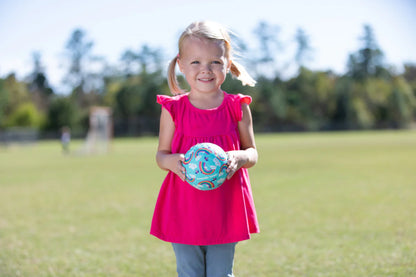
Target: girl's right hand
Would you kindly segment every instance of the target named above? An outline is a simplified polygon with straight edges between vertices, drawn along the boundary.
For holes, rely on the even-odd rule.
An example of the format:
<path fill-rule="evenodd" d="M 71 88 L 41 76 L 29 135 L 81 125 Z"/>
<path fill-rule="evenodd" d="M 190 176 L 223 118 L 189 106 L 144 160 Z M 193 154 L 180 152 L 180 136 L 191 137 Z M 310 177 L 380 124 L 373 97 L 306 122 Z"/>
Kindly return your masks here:
<path fill-rule="evenodd" d="M 169 153 L 169 151 L 165 151 L 161 150 L 157 152 L 156 159 L 158 164 L 160 168 L 170 171 L 174 173 L 183 181 L 185 181 L 185 169 L 183 166 L 182 162 L 184 162 L 185 158 L 184 159 L 184 154 L 174 153 L 176 154 Z"/>
<path fill-rule="evenodd" d="M 185 181 L 185 169 L 183 166 L 182 162 L 184 162 L 185 158 L 184 159 L 184 154 L 171 154 L 172 158 L 172 167 L 171 171 L 177 175 L 182 181 Z"/>

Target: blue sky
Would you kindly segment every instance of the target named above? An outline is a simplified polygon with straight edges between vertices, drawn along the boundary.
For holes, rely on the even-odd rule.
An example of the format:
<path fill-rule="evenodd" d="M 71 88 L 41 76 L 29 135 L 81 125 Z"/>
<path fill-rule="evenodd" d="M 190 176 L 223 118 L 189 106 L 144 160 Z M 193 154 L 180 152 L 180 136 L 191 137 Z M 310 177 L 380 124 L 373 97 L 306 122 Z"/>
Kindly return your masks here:
<path fill-rule="evenodd" d="M 116 64 L 125 49 L 138 49 L 144 44 L 164 49 L 168 60 L 176 53 L 176 44 L 179 33 L 192 21 L 206 19 L 217 21 L 232 29 L 251 47 L 256 47 L 252 32 L 261 20 L 280 27 L 280 39 L 287 46 L 279 58 L 282 63 L 292 55 L 295 48 L 293 37 L 297 28 L 302 27 L 309 37 L 313 52 L 313 59 L 307 64 L 311 69 L 322 70 L 331 69 L 339 73 L 344 73 L 349 53 L 356 51 L 359 47 L 359 37 L 363 34 L 363 24 L 369 24 L 373 27 L 378 44 L 384 52 L 386 62 L 400 70 L 404 62 L 416 62 L 416 33 L 413 28 L 416 24 L 416 0 L 351 0 L 347 1 L 325 0 L 293 0 L 289 1 L 251 0 L 214 0 L 208 1 L 192 0 L 155 0 L 151 1 L 131 0 L 74 0 L 68 1 L 46 0 L 0 0 L 0 76 L 4 77 L 12 71 L 21 79 L 32 71 L 32 52 L 39 51 L 48 77 L 54 88 L 59 87 L 64 73 L 63 56 L 65 45 L 74 29 L 81 28 L 86 31 L 87 37 L 94 42 L 93 54 L 105 56 L 110 64 Z"/>

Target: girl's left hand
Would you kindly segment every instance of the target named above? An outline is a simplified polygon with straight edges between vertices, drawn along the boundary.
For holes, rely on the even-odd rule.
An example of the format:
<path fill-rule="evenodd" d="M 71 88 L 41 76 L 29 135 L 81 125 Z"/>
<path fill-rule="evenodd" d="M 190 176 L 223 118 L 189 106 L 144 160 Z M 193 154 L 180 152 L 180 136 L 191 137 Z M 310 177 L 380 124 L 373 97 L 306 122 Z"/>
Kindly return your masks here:
<path fill-rule="evenodd" d="M 235 173 L 236 172 L 248 162 L 248 157 L 245 152 L 246 151 L 239 150 L 235 151 L 231 151 L 227 152 L 228 159 L 227 164 L 228 168 L 227 169 L 228 176 L 227 174 L 227 179 L 231 179 L 231 178 Z"/>

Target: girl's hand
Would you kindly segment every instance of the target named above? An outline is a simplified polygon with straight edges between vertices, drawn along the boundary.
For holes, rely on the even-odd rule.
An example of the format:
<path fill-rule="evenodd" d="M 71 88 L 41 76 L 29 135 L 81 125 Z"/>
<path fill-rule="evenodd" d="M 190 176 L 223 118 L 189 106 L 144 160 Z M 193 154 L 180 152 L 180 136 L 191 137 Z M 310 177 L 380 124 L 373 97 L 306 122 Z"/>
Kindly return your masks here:
<path fill-rule="evenodd" d="M 231 179 L 231 178 L 234 174 L 236 172 L 248 162 L 248 158 L 244 151 L 230 151 L 226 153 L 228 157 L 227 166 L 228 166 L 227 170 L 228 176 L 227 174 L 227 179 Z"/>
<path fill-rule="evenodd" d="M 227 165 L 228 166 L 227 170 L 228 176 L 227 174 L 227 179 L 230 179 L 239 169 L 243 167 L 245 168 L 249 168 L 253 166 L 257 163 L 257 158 L 258 156 L 256 148 L 251 147 L 244 150 L 228 151 L 227 154 L 228 158 Z"/>
<path fill-rule="evenodd" d="M 160 168 L 170 171 L 174 173 L 183 181 L 185 181 L 185 169 L 182 164 L 183 161 L 184 163 L 185 157 L 184 159 L 184 154 L 173 154 L 168 151 L 159 150 L 157 153 L 156 158 L 158 164 Z"/>
<path fill-rule="evenodd" d="M 184 163 L 184 154 L 171 154 L 169 158 L 167 159 L 171 160 L 168 162 L 172 165 L 169 166 L 169 170 L 176 174 L 182 181 L 185 181 L 185 169 L 182 164 L 183 161 Z"/>

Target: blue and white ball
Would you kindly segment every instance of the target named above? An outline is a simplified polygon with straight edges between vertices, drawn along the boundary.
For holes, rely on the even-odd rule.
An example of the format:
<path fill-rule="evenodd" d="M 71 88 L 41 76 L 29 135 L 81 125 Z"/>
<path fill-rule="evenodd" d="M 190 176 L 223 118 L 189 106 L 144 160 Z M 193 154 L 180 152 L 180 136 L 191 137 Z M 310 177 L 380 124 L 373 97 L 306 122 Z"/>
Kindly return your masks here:
<path fill-rule="evenodd" d="M 193 146 L 186 152 L 183 164 L 186 170 L 185 174 L 186 180 L 189 184 L 198 189 L 206 191 L 215 189 L 221 186 L 227 177 L 227 155 L 222 148 L 215 144 L 209 143 L 201 143 Z"/>

